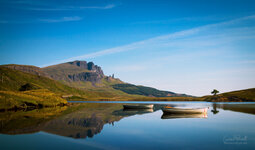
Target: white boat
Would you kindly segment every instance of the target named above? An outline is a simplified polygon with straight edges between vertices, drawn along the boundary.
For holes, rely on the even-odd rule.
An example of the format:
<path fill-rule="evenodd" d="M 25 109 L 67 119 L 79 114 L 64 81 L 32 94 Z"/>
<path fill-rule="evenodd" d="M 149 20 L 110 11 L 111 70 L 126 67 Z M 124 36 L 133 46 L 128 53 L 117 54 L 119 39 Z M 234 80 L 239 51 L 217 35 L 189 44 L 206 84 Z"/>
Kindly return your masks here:
<path fill-rule="evenodd" d="M 161 110 L 165 113 L 172 114 L 194 114 L 207 113 L 208 108 L 181 108 L 167 107 L 167 106 Z"/>
<path fill-rule="evenodd" d="M 207 113 L 202 113 L 198 114 L 163 114 L 161 117 L 161 119 L 172 119 L 187 118 L 207 118 L 207 116 L 208 118 Z"/>
<path fill-rule="evenodd" d="M 152 104 L 127 104 L 123 105 L 124 109 L 152 109 L 154 105 Z"/>

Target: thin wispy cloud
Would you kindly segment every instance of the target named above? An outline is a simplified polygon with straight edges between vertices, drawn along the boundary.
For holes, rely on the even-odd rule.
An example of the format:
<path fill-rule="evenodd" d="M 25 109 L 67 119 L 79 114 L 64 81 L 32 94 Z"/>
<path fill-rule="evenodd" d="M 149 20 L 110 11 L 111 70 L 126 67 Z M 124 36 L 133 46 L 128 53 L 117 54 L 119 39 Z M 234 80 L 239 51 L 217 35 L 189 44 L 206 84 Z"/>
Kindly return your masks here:
<path fill-rule="evenodd" d="M 43 4 L 43 6 L 48 5 L 47 1 L 43 0 L 7 0 L 9 1 L 4 0 L 0 0 L 0 3 L 6 4 L 19 5 L 28 5 L 32 6 L 34 5 L 38 5 L 42 6 Z"/>
<path fill-rule="evenodd" d="M 78 16 L 73 16 L 75 17 L 64 17 L 57 19 L 40 19 L 38 20 L 39 22 L 52 23 L 66 22 L 75 21 L 79 21 L 83 19 L 84 18 L 82 18 Z"/>
<path fill-rule="evenodd" d="M 130 24 L 165 24 L 177 22 L 184 21 L 190 22 L 201 21 L 220 21 L 225 20 L 229 18 L 230 20 L 230 17 L 221 17 L 211 16 L 208 16 L 204 17 L 187 17 L 179 18 L 175 18 L 164 20 L 152 20 L 144 21 L 134 22 Z"/>
<path fill-rule="evenodd" d="M 74 4 L 62 3 L 58 3 L 58 1 L 54 2 L 55 1 L 49 1 L 31 0 L 16 0 L 14 1 L 0 1 L 0 4 L 5 5 L 8 7 L 21 10 L 25 10 L 40 11 L 76 11 L 90 9 L 100 9 L 102 10 L 111 9 L 117 6 L 116 4 L 110 3 L 102 5 L 85 5 L 82 1 Z"/>
<path fill-rule="evenodd" d="M 0 7 L 5 9 L 2 9 L 6 12 L 2 13 L 0 17 L 0 24 L 15 24 L 34 23 L 38 23 L 42 22 L 47 23 L 68 22 L 73 21 L 79 21 L 83 19 L 82 17 L 78 17 L 83 10 L 105 10 L 114 8 L 118 5 L 117 4 L 111 3 L 100 3 L 88 4 L 82 1 L 72 2 L 63 2 L 51 0 L 12 0 L 8 1 L 0 0 Z M 61 18 L 48 17 L 50 16 L 54 16 L 56 12 L 60 11 L 64 11 L 62 12 L 66 14 L 62 16 L 57 16 Z M 12 14 L 13 10 L 18 14 L 22 15 L 20 16 L 13 16 Z M 27 16 L 25 15 L 29 13 L 35 13 L 35 15 Z M 65 17 L 69 15 L 72 16 L 76 16 L 74 17 Z M 38 12 L 32 12 L 35 11 L 41 11 L 40 13 Z M 51 15 L 47 14 L 49 13 L 54 13 Z M 42 18 L 40 17 L 44 16 L 47 18 Z M 41 14 L 38 17 L 37 14 Z M 1 14 L 1 9 L 0 12 Z"/>
<path fill-rule="evenodd" d="M 117 6 L 114 4 L 109 4 L 105 6 L 97 6 L 83 7 L 78 7 L 81 9 L 111 9 Z"/>
<path fill-rule="evenodd" d="M 68 22 L 79 21 L 83 20 L 83 18 L 78 16 L 70 16 L 68 17 L 52 18 L 45 18 L 25 20 L 11 20 L 5 21 L 7 20 L 3 20 L 1 21 L 0 19 L 0 24 L 29 24 L 33 23 L 31 24 L 42 23 L 55 23 Z"/>
<path fill-rule="evenodd" d="M 171 40 L 172 40 L 189 36 L 197 34 L 203 31 L 207 31 L 210 29 L 221 27 L 221 26 L 224 27 L 224 26 L 236 24 L 242 22 L 246 20 L 253 20 L 255 19 L 255 15 L 250 15 L 252 16 L 246 16 L 244 17 L 231 20 L 218 23 L 211 24 L 194 28 L 173 33 L 172 34 L 164 35 L 156 37 L 141 41 L 132 43 L 127 45 L 107 49 L 91 53 L 75 57 L 72 57 L 68 59 L 66 59 L 60 62 L 72 61 L 74 60 L 89 59 L 94 58 L 106 55 L 118 53 L 128 51 L 134 50 L 142 47 L 146 45 L 161 44 L 165 44 Z"/>
<path fill-rule="evenodd" d="M 101 6 L 78 6 L 80 7 L 72 6 L 64 6 L 60 7 L 48 8 L 47 7 L 41 8 L 37 7 L 27 8 L 24 8 L 28 10 L 43 11 L 76 11 L 90 9 L 103 9 L 101 10 L 111 9 L 117 6 L 113 4 L 107 4 L 109 5 Z"/>

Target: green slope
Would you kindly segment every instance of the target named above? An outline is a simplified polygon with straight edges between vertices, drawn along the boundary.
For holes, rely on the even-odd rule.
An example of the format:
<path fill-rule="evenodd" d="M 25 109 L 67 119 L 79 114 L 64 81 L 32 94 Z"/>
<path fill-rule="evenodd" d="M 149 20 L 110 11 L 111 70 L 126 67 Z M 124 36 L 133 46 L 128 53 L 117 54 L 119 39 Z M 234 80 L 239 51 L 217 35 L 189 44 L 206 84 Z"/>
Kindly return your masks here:
<path fill-rule="evenodd" d="M 47 89 L 52 92 L 60 94 L 83 94 L 83 92 L 74 88 L 64 85 L 58 82 L 53 80 L 46 77 L 35 75 L 28 73 L 23 72 L 16 70 L 10 69 L 3 66 L 0 66 L 0 80 L 1 78 L 0 90 L 5 91 L 19 91 L 19 90 L 21 86 L 27 84 L 25 83 L 30 83 L 39 89 Z"/>
<path fill-rule="evenodd" d="M 248 89 L 236 91 L 229 92 L 221 94 L 222 95 L 226 97 L 230 97 L 233 96 L 243 99 L 250 100 L 254 100 L 255 102 L 255 88 L 250 88 L 252 89 Z"/>
<path fill-rule="evenodd" d="M 235 91 L 223 93 L 215 96 L 206 96 L 204 97 L 206 101 L 213 101 L 217 102 L 220 101 L 225 102 L 223 101 L 229 102 L 234 101 L 232 102 L 237 101 L 235 102 L 241 101 L 239 102 L 246 101 L 255 101 L 255 88 L 250 88 L 252 89 L 247 89 L 243 90 Z"/>
<path fill-rule="evenodd" d="M 113 88 L 119 90 L 120 90 L 126 93 L 131 94 L 141 95 L 153 97 L 188 97 L 188 95 L 182 94 L 177 94 L 173 92 L 166 91 L 162 91 L 154 88 L 142 86 L 138 86 L 131 84 L 116 84 L 112 85 Z"/>
<path fill-rule="evenodd" d="M 130 98 L 136 97 L 134 98 L 141 97 L 141 96 L 135 94 L 131 95 L 128 93 L 123 92 L 125 91 L 118 90 L 113 88 L 112 85 L 117 84 L 121 84 L 125 83 L 116 78 L 109 77 L 102 74 L 101 73 L 102 77 L 98 82 L 93 83 L 90 81 L 83 81 L 85 80 L 75 81 L 71 80 L 68 76 L 81 73 L 88 72 L 96 72 L 92 70 L 90 70 L 89 69 L 83 66 L 77 66 L 77 62 L 78 63 L 82 64 L 85 65 L 89 64 L 85 61 L 73 61 L 75 62 L 70 62 L 49 66 L 41 69 L 51 77 L 56 80 L 66 85 L 79 89 L 88 93 L 88 98 L 93 99 L 97 99 L 110 100 L 108 99 L 114 100 Z M 69 99 L 72 100 L 76 100 L 74 97 L 73 99 Z"/>
<path fill-rule="evenodd" d="M 154 88 L 143 86 L 138 86 L 131 84 L 129 84 L 125 83 L 118 79 L 114 78 L 111 76 L 105 76 L 101 70 L 102 69 L 98 66 L 97 65 L 98 68 L 94 70 L 88 70 L 88 64 L 86 61 L 82 61 L 76 60 L 78 61 L 64 63 L 43 68 L 42 69 L 43 71 L 49 75 L 54 79 L 60 81 L 60 82 L 69 86 L 85 90 L 97 92 L 104 92 L 100 94 L 106 95 L 105 94 L 113 96 L 125 96 L 127 97 L 131 95 L 135 95 L 155 97 L 188 97 L 188 95 L 182 94 L 178 94 L 173 92 L 165 91 L 158 90 Z M 86 76 L 83 74 L 81 74 L 85 72 L 95 73 L 101 78 L 96 81 L 98 82 L 93 82 L 94 80 L 93 79 L 85 81 Z M 69 78 L 75 75 L 75 81 L 73 78 Z"/>
<path fill-rule="evenodd" d="M 90 71 L 83 69 L 80 67 L 73 65 L 72 65 L 68 63 L 64 63 L 62 64 L 54 65 L 43 68 L 42 67 L 42 71 L 47 73 L 50 76 L 56 79 L 57 80 L 66 81 L 70 81 L 70 78 L 69 80 L 68 75 L 77 74 L 77 73 L 86 72 L 90 72 Z"/>
<path fill-rule="evenodd" d="M 22 72 L 17 70 L 10 69 L 0 65 L 0 109 L 16 109 L 30 107 L 53 106 L 66 104 L 68 102 L 60 96 L 71 94 L 83 94 L 83 91 L 78 90 L 67 86 L 60 83 L 49 78 L 31 74 Z M 20 91 L 20 88 L 26 84 L 30 84 L 32 88 L 28 91 Z"/>
<path fill-rule="evenodd" d="M 27 107 L 50 106 L 55 106 L 61 104 L 65 104 L 67 101 L 61 97 L 68 97 L 65 99 L 72 100 L 120 100 L 120 99 L 124 100 L 138 96 L 129 95 L 121 91 L 115 90 L 112 88 L 104 87 L 100 87 L 88 89 L 79 89 L 71 87 L 49 78 L 20 71 L 8 68 L 5 66 L 0 66 L 0 109 L 22 108 Z M 27 84 L 31 85 L 33 87 L 28 91 L 20 91 L 21 87 Z M 107 81 L 102 81 L 106 84 L 111 84 Z M 26 67 L 23 64 L 22 67 Z"/>

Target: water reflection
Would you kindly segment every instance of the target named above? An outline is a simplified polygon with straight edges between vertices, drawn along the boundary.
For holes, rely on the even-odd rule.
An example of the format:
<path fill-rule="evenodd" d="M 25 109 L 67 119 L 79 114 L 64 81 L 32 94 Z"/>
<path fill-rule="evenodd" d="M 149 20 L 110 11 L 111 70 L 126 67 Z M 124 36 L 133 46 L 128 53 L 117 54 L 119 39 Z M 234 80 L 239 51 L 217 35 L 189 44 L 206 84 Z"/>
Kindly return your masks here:
<path fill-rule="evenodd" d="M 213 108 L 211 111 L 212 112 L 214 113 L 212 114 L 216 114 L 220 112 L 217 110 L 217 105 L 218 104 L 214 103 L 212 104 Z"/>
<path fill-rule="evenodd" d="M 121 105 L 103 104 L 84 104 L 79 110 L 57 118 L 50 121 L 46 123 L 42 131 L 68 137 L 77 138 L 87 138 L 87 137 L 91 138 L 95 135 L 101 132 L 102 129 L 105 124 L 110 124 L 114 125 L 114 122 L 118 121 L 123 118 L 121 117 L 123 116 L 118 116 L 113 114 L 114 111 L 121 108 Z"/>
<path fill-rule="evenodd" d="M 123 109 L 123 104 L 112 104 L 94 103 L 80 104 L 76 103 L 71 106 L 66 107 L 46 108 L 24 112 L 6 112 L 0 113 L 0 133 L 5 134 L 16 134 L 33 133 L 41 131 L 57 135 L 74 138 L 76 139 L 81 138 L 91 138 L 98 134 L 102 131 L 105 124 L 115 125 L 113 124 L 119 121 L 124 118 L 136 115 L 142 115 L 156 112 L 166 105 L 159 104 L 155 104 L 153 109 Z M 220 112 L 216 109 L 230 110 L 231 111 L 247 113 L 251 114 L 255 114 L 255 104 L 221 104 L 213 103 L 211 112 L 214 114 L 218 114 Z M 161 119 L 193 118 L 207 118 L 207 114 L 174 114 L 167 115 L 165 114 L 161 116 Z"/>
<path fill-rule="evenodd" d="M 163 114 L 161 117 L 161 119 L 171 119 L 186 118 L 207 118 L 208 117 L 206 113 L 204 114 Z"/>
<path fill-rule="evenodd" d="M 255 104 L 244 104 L 246 103 L 240 104 L 233 104 L 229 103 L 225 104 L 221 103 L 217 104 L 219 103 L 214 103 L 212 104 L 213 108 L 212 112 L 215 114 L 216 114 L 220 111 L 217 110 L 218 107 L 220 109 L 233 111 L 238 112 L 246 113 L 251 114 L 255 114 Z"/>
<path fill-rule="evenodd" d="M 113 115 L 126 117 L 129 116 L 141 114 L 151 113 L 155 111 L 152 109 L 119 109 L 121 110 L 117 110 L 113 112 Z"/>
<path fill-rule="evenodd" d="M 50 108 L 36 109 L 29 111 L 6 112 L 1 112 L 0 115 L 0 133 L 7 134 L 15 134 L 34 133 L 40 131 L 42 127 L 47 122 L 61 115 L 67 108 L 66 106 L 62 107 L 56 107 Z"/>

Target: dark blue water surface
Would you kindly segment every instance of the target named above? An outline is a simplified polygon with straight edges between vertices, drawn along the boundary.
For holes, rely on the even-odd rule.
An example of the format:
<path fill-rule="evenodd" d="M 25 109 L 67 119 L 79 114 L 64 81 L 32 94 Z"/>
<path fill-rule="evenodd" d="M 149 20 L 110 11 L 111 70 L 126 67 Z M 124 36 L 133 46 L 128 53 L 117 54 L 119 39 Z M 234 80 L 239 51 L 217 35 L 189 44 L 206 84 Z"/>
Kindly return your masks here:
<path fill-rule="evenodd" d="M 198 149 L 255 149 L 255 103 L 218 103 L 196 102 L 169 102 L 155 103 L 154 110 L 123 110 L 123 105 L 121 102 L 115 103 L 72 103 L 72 105 L 67 107 L 49 108 L 45 108 L 37 110 L 10 112 L 0 112 L 0 150 L 11 149 L 99 149 Z M 211 107 L 206 115 L 163 115 L 161 108 L 167 104 L 172 106 L 191 107 Z"/>

